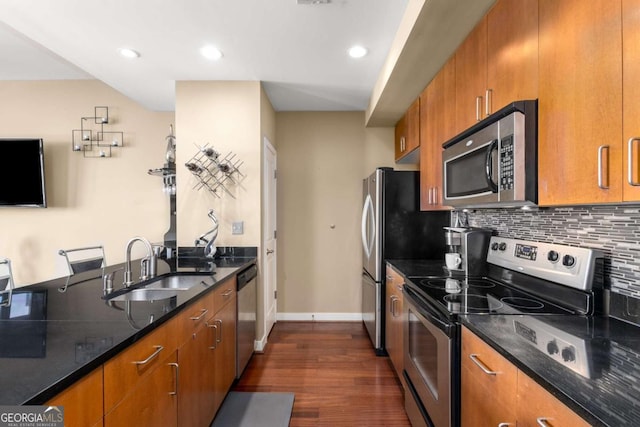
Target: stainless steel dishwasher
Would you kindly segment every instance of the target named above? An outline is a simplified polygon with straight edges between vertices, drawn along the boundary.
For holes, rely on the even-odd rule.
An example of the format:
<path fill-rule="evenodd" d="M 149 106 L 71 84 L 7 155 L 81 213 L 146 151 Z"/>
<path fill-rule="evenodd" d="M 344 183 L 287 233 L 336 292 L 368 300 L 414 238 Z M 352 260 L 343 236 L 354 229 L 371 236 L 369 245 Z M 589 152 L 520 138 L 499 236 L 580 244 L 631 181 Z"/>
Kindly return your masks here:
<path fill-rule="evenodd" d="M 236 377 L 239 379 L 254 352 L 254 344 L 256 336 L 257 288 L 257 267 L 255 264 L 240 272 L 237 276 L 237 289 L 238 293 L 237 304 L 238 321 L 237 322 Z"/>

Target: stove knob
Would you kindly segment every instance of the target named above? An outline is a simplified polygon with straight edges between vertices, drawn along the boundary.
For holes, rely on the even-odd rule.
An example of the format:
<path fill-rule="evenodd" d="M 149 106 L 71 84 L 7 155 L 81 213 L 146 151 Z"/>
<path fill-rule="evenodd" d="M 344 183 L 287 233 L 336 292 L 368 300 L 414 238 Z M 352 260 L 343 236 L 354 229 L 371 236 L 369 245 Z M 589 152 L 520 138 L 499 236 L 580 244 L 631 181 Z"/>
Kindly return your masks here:
<path fill-rule="evenodd" d="M 563 348 L 561 353 L 562 359 L 566 362 L 571 362 L 575 361 L 575 349 L 572 347 L 566 347 L 564 348 Z"/>
<path fill-rule="evenodd" d="M 505 251 L 507 247 L 507 244 L 505 242 L 501 242 L 499 245 L 498 249 L 501 251 Z"/>
<path fill-rule="evenodd" d="M 569 255 L 565 255 L 563 258 L 562 264 L 567 267 L 571 267 L 574 266 L 575 262 L 575 258 L 573 256 Z"/>
<path fill-rule="evenodd" d="M 557 262 L 559 258 L 559 255 L 557 251 L 552 250 L 550 251 L 549 252 L 547 258 L 550 262 Z"/>
<path fill-rule="evenodd" d="M 547 345 L 547 351 L 549 355 L 553 355 L 558 353 L 559 352 L 559 348 L 556 341 L 554 340 L 552 341 L 550 341 Z"/>
<path fill-rule="evenodd" d="M 491 250 L 496 251 L 494 250 L 498 250 L 499 245 L 497 244 L 499 243 L 495 242 L 491 244 Z"/>

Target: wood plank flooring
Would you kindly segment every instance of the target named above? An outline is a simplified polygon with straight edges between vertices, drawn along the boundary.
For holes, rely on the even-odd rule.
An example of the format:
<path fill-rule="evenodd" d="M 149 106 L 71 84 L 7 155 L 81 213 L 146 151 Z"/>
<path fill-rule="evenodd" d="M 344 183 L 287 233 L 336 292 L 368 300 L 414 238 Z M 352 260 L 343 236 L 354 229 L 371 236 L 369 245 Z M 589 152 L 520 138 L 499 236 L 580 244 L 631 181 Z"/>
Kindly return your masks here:
<path fill-rule="evenodd" d="M 240 379 L 234 387 L 235 391 L 294 392 L 295 398 L 290 427 L 321 426 L 381 426 L 410 427 L 404 408 L 401 386 L 391 367 L 388 357 L 376 357 L 362 322 L 278 322 L 271 332 L 265 352 L 254 356 Z"/>

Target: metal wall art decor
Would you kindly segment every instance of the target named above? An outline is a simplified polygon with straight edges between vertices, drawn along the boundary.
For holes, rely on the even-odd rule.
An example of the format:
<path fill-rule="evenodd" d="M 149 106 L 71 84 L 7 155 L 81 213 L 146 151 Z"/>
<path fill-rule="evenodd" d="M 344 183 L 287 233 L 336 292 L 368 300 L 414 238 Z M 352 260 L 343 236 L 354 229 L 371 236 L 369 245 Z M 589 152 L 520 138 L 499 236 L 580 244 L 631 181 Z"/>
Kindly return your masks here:
<path fill-rule="evenodd" d="M 118 148 L 124 146 L 123 132 L 119 131 L 105 130 L 105 125 L 109 124 L 109 112 L 107 106 L 96 106 L 94 109 L 94 115 L 90 117 L 81 117 L 81 128 L 72 130 L 72 150 L 76 152 L 82 152 L 84 157 L 106 158 L 112 156 L 112 148 Z"/>
<path fill-rule="evenodd" d="M 219 189 L 223 191 L 230 196 L 236 198 L 229 189 L 230 185 L 239 184 L 245 177 L 239 169 L 243 162 L 236 158 L 235 154 L 230 152 L 223 158 L 219 152 L 205 144 L 205 146 L 198 147 L 198 151 L 185 165 L 190 172 L 197 178 L 198 182 L 193 189 L 207 188 L 215 197 L 221 197 Z"/>

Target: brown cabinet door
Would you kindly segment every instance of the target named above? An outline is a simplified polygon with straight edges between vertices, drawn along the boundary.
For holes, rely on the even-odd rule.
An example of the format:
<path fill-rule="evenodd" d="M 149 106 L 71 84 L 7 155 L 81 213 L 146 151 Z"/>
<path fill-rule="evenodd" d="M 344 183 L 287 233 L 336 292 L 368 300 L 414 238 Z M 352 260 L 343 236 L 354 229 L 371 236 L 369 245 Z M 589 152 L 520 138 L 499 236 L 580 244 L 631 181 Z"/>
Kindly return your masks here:
<path fill-rule="evenodd" d="M 499 0 L 490 11 L 487 16 L 487 92 L 485 92 L 485 114 L 491 114 L 510 103 L 518 100 L 538 98 L 538 0 Z"/>
<path fill-rule="evenodd" d="M 47 402 L 46 405 L 57 406 L 64 406 L 64 426 L 69 427 L 97 426 L 102 425 L 103 413 L 103 370 L 101 366 Z"/>
<path fill-rule="evenodd" d="M 387 352 L 398 377 L 402 380 L 402 372 L 404 368 L 403 357 L 403 328 L 402 324 L 403 302 L 402 288 L 404 280 L 401 275 L 394 271 L 391 267 L 387 266 L 386 274 L 385 326 L 385 343 Z"/>
<path fill-rule="evenodd" d="M 409 107 L 403 117 L 397 122 L 395 130 L 395 160 L 399 163 L 420 146 L 420 100 L 418 97 Z"/>
<path fill-rule="evenodd" d="M 456 102 L 456 134 L 467 129 L 485 116 L 485 94 L 487 79 L 487 21 L 485 16 L 466 38 L 456 51 L 455 56 Z"/>
<path fill-rule="evenodd" d="M 622 53 L 621 2 L 611 0 L 591 0 L 587 2 L 580 0 L 539 0 L 539 205 L 555 205 L 614 202 L 622 200 Z"/>
<path fill-rule="evenodd" d="M 640 74 L 640 0 L 622 0 L 623 10 L 622 14 L 623 36 L 623 142 L 623 183 L 623 201 L 640 201 L 640 86 L 637 81 Z"/>
<path fill-rule="evenodd" d="M 400 159 L 404 154 L 404 147 L 406 143 L 407 131 L 406 120 L 406 114 L 396 123 L 395 130 L 395 157 L 396 161 Z"/>
<path fill-rule="evenodd" d="M 541 425 L 546 425 L 550 427 L 560 427 L 564 426 L 579 427 L 586 427 L 590 425 L 551 394 L 525 374 L 519 371 L 518 376 L 517 409 L 518 423 L 518 427 L 538 427 Z"/>
<path fill-rule="evenodd" d="M 177 412 L 178 390 L 177 354 L 174 350 L 170 355 L 159 358 L 158 364 L 150 373 L 140 380 L 131 388 L 131 392 L 109 412 L 105 414 L 104 427 L 120 427 L 125 426 L 148 427 L 172 427 L 177 426 Z"/>
<path fill-rule="evenodd" d="M 219 326 L 217 341 L 217 345 L 214 354 L 215 375 L 214 388 L 214 393 L 213 416 L 215 414 L 222 403 L 234 380 L 236 375 L 236 297 L 235 293 L 229 301 L 216 313 L 214 321 Z"/>
<path fill-rule="evenodd" d="M 443 204 L 442 144 L 455 135 L 455 101 L 456 97 L 455 66 L 455 55 L 442 68 L 422 93 L 420 97 L 420 138 L 421 142 L 420 155 L 421 199 L 421 209 L 430 211 L 437 210 L 447 210 L 451 208 Z"/>
<path fill-rule="evenodd" d="M 469 330 L 463 327 L 462 332 L 461 388 L 461 425 L 468 427 L 474 427 L 497 426 L 506 423 L 516 426 L 516 396 L 518 372 L 517 368 Z"/>

